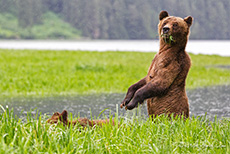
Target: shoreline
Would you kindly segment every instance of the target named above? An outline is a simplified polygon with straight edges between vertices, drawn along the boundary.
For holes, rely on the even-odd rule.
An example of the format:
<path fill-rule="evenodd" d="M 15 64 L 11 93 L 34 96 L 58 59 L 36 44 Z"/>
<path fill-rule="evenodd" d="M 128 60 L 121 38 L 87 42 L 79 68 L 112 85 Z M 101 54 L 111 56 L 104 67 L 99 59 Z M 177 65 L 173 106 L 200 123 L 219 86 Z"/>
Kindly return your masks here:
<path fill-rule="evenodd" d="M 134 52 L 132 51 L 141 52 L 157 52 L 159 49 L 159 40 L 0 40 L 0 49 L 11 49 L 18 50 L 16 49 L 22 50 L 26 49 L 33 50 L 56 50 L 87 51 L 97 51 L 101 52 L 108 51 L 127 51 Z M 189 53 L 198 54 L 215 55 L 226 56 L 230 56 L 230 40 L 189 40 L 186 49 Z"/>

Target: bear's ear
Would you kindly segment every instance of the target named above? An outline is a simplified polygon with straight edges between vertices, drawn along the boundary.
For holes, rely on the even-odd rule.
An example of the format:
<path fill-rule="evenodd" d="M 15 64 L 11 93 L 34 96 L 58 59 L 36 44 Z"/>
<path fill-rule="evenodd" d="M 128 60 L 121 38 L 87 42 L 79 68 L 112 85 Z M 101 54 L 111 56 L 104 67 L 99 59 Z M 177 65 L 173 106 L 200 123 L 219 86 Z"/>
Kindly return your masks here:
<path fill-rule="evenodd" d="M 161 20 L 169 16 L 168 12 L 166 11 L 161 11 L 159 15 L 159 20 Z"/>
<path fill-rule="evenodd" d="M 184 20 L 187 24 L 189 28 L 192 24 L 193 18 L 190 16 L 189 16 L 185 18 L 184 19 Z"/>
<path fill-rule="evenodd" d="M 61 120 L 60 118 L 61 122 L 63 119 L 63 121 L 67 121 L 68 113 L 65 109 L 61 114 L 61 118 L 60 116 Z"/>
<path fill-rule="evenodd" d="M 61 114 L 58 112 L 56 112 L 52 115 L 55 116 L 59 116 Z"/>

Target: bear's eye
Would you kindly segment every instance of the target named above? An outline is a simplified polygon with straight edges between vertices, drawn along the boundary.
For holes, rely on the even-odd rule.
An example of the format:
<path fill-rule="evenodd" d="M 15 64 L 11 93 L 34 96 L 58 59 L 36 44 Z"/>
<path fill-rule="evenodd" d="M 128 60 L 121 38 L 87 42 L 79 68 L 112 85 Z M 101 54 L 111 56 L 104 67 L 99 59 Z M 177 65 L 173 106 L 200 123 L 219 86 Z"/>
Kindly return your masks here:
<path fill-rule="evenodd" d="M 175 23 L 174 22 L 173 27 L 177 27 L 178 25 L 179 24 Z"/>
<path fill-rule="evenodd" d="M 162 24 L 164 25 L 161 25 L 164 27 L 167 23 L 166 22 Z"/>

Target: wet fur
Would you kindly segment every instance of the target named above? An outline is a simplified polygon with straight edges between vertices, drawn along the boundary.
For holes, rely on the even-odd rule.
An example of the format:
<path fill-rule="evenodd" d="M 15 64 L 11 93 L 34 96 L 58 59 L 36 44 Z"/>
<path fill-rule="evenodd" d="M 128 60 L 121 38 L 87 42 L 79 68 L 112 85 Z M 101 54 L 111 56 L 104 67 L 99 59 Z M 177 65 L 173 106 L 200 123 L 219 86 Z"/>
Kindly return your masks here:
<path fill-rule="evenodd" d="M 149 68 L 147 76 L 142 79 L 138 82 L 130 86 L 126 95 L 126 96 L 121 105 L 121 109 L 124 105 L 127 109 L 131 110 L 136 107 L 145 100 L 147 101 L 148 114 L 152 116 L 163 114 L 174 114 L 174 116 L 180 115 L 178 116 L 184 115 L 185 117 L 189 117 L 189 108 L 188 99 L 186 94 L 185 85 L 186 79 L 191 65 L 191 61 L 189 55 L 185 52 L 185 48 L 188 40 L 189 33 L 189 29 L 191 25 L 193 20 L 191 16 L 189 16 L 183 19 L 179 17 L 169 16 L 166 11 L 162 11 L 159 16 L 159 24 L 158 26 L 160 43 L 160 47 L 159 51 L 155 56 Z M 162 30 L 164 26 L 170 27 L 170 31 L 166 34 L 172 36 L 175 41 L 170 44 L 165 42 L 165 38 L 161 37 L 162 35 Z"/>

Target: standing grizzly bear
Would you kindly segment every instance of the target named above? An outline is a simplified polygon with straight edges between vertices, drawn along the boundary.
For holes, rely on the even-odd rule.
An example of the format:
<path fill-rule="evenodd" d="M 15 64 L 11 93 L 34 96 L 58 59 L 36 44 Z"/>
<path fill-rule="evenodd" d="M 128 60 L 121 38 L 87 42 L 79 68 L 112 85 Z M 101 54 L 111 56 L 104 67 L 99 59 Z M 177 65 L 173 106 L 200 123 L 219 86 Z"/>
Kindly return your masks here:
<path fill-rule="evenodd" d="M 193 18 L 189 16 L 183 19 L 179 17 L 169 16 L 168 12 L 162 11 L 159 15 L 159 20 L 158 30 L 160 38 L 160 45 L 159 52 L 155 56 L 149 68 L 147 76 L 138 82 L 129 87 L 128 91 L 124 100 L 122 101 L 121 108 L 124 106 L 129 110 L 131 110 L 136 107 L 147 99 L 148 114 L 154 116 L 162 114 L 166 114 L 169 115 L 173 113 L 175 117 L 177 115 L 184 115 L 185 117 L 189 117 L 189 106 L 185 88 L 186 78 L 189 71 L 191 65 L 191 61 L 189 55 L 185 51 L 186 44 L 188 39 L 190 26 L 192 25 Z"/>

